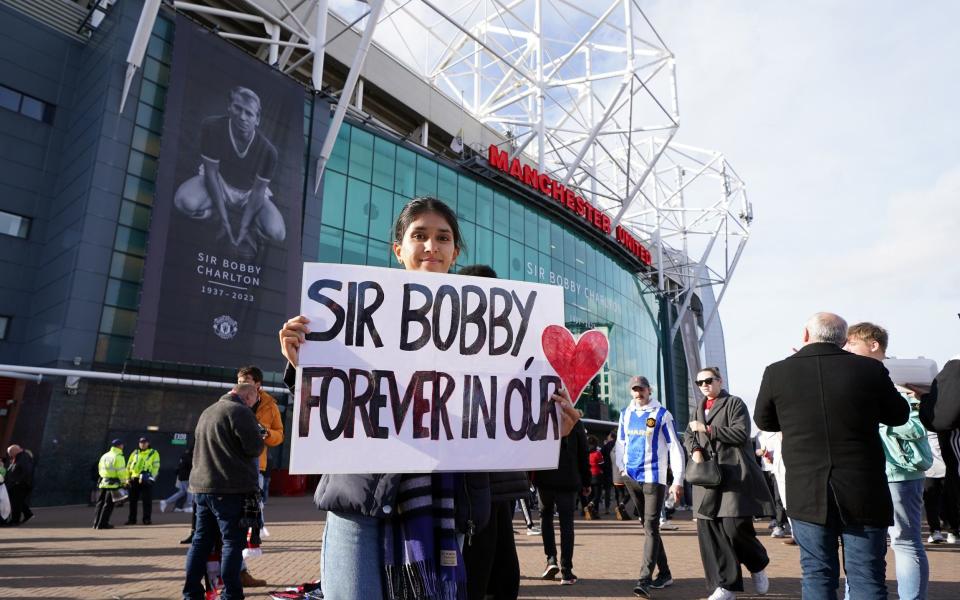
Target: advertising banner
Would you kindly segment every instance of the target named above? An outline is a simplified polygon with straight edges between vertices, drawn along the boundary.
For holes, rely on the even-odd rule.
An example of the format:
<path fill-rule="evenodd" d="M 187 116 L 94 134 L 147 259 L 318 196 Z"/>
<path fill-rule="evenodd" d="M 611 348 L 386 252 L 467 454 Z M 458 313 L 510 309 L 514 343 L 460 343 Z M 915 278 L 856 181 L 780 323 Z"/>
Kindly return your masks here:
<path fill-rule="evenodd" d="M 444 471 L 556 469 L 559 452 L 558 412 L 549 399 L 562 383 L 543 349 L 544 331 L 563 321 L 563 292 L 560 287 L 533 283 L 360 266 L 309 263 L 304 266 L 300 313 L 309 318 L 310 332 L 299 353 L 290 466 L 290 473 L 403 473 Z"/>
<path fill-rule="evenodd" d="M 166 101 L 157 181 L 134 350 L 135 358 L 231 368 L 254 362 L 268 369 L 281 369 L 276 331 L 295 312 L 301 262 L 301 222 L 304 174 L 304 90 L 297 82 L 178 15 L 170 85 Z"/>

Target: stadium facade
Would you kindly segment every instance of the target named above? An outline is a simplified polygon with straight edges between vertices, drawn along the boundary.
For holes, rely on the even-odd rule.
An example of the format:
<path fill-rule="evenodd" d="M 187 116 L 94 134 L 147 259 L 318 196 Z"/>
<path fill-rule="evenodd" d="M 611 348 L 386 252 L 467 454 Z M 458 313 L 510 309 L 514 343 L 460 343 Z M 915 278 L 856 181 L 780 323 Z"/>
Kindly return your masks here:
<path fill-rule="evenodd" d="M 37 460 L 36 504 L 83 502 L 94 482 L 91 470 L 110 439 L 149 436 L 162 455 L 161 478 L 172 485 L 172 471 L 201 411 L 226 388 L 241 362 L 259 362 L 288 422 L 292 414 L 278 378 L 282 365 L 274 336 L 291 304 L 276 290 L 267 290 L 279 299 L 247 311 L 260 332 L 246 339 L 252 360 L 239 361 L 204 340 L 201 352 L 162 350 L 159 340 L 169 318 L 227 339 L 238 327 L 221 318 L 210 327 L 208 314 L 193 319 L 194 302 L 164 270 L 197 229 L 158 231 L 173 211 L 174 188 L 163 179 L 178 159 L 174 140 L 197 134 L 187 123 L 193 108 L 181 87 L 196 85 L 176 75 L 190 59 L 186 32 L 251 69 L 270 69 L 248 31 L 229 29 L 230 20 L 215 11 L 236 11 L 241 3 L 203 2 L 214 11 L 180 14 L 165 4 L 143 44 L 144 58 L 126 88 L 131 46 L 135 46 L 144 2 L 100 2 L 101 10 L 65 0 L 0 0 L 0 323 L 0 432 L 4 446 L 14 441 L 33 450 Z M 511 140 L 401 62 L 383 44 L 371 44 L 344 119 L 327 157 L 323 146 L 364 34 L 333 12 L 326 17 L 326 32 L 339 34 L 326 47 L 320 90 L 311 87 L 309 69 L 278 73 L 294 96 L 295 155 L 279 151 L 296 192 L 283 200 L 288 211 L 284 259 L 397 267 L 391 255 L 391 223 L 412 196 L 439 196 L 457 211 L 467 245 L 460 264 L 490 264 L 501 277 L 563 287 L 566 324 L 574 333 L 598 327 L 610 337 L 609 361 L 579 402 L 588 419 L 612 421 L 629 400 L 627 378 L 646 374 L 683 426 L 694 403 L 690 376 L 706 359 L 724 363 L 723 339 L 712 286 L 684 280 L 700 276 L 689 247 L 676 249 L 620 216 L 616 206 L 543 166 Z M 284 468 L 290 442 L 275 450 L 275 462 Z M 204 267 L 204 277 L 242 277 Z M 148 304 L 157 297 L 174 312 Z M 213 283 L 220 290 L 232 287 L 224 279 Z M 230 259 L 238 272 L 242 257 Z"/>

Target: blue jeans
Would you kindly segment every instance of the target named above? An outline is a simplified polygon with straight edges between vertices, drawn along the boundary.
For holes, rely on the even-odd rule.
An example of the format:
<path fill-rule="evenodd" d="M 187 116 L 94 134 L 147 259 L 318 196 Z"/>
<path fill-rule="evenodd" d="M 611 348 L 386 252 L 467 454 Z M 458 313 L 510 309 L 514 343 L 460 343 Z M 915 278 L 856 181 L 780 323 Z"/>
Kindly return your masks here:
<path fill-rule="evenodd" d="M 384 559 L 381 529 L 381 520 L 377 518 L 351 514 L 328 512 L 323 533 L 321 560 L 321 580 L 325 598 L 340 600 L 366 600 L 383 598 L 383 567 Z"/>
<path fill-rule="evenodd" d="M 827 522 L 824 526 L 791 518 L 793 535 L 800 548 L 802 576 L 802 600 L 835 600 L 839 582 L 840 571 L 838 550 L 839 546 L 838 538 L 842 538 L 844 565 L 850 600 L 885 600 L 887 596 L 885 581 L 886 528 L 852 525 L 846 525 L 841 521 L 837 507 L 831 499 L 828 511 Z"/>
<path fill-rule="evenodd" d="M 923 478 L 909 481 L 893 482 L 888 483 L 894 507 L 894 525 L 888 529 L 891 542 L 891 546 L 895 554 L 895 566 L 898 585 L 898 595 L 901 600 L 924 600 L 927 596 L 927 589 L 929 577 L 929 565 L 923 544 L 921 531 L 923 515 Z"/>
<path fill-rule="evenodd" d="M 223 539 L 223 549 L 221 561 L 221 575 L 224 587 L 220 600 L 239 600 L 244 598 L 243 590 L 240 582 L 240 574 L 242 559 L 242 551 L 245 545 L 246 531 L 241 527 L 240 522 L 243 512 L 243 494 L 195 494 L 195 508 L 196 528 L 192 543 L 187 553 L 186 568 L 186 578 L 183 589 L 183 600 L 204 600 L 203 578 L 206 572 L 207 559 L 219 538 Z"/>

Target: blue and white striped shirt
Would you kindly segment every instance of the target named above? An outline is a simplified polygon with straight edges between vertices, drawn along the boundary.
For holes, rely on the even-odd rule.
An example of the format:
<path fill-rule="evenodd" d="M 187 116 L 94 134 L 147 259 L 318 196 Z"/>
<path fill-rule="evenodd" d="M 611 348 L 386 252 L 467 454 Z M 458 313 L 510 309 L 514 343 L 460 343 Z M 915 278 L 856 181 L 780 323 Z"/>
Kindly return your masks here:
<path fill-rule="evenodd" d="M 681 450 L 672 415 L 655 400 L 651 399 L 648 404 L 638 408 L 633 402 L 623 410 L 620 417 L 617 437 L 618 453 L 618 469 L 639 483 L 657 483 L 666 485 L 668 460 L 670 468 L 673 472 L 674 485 L 683 484 L 684 458 Z"/>

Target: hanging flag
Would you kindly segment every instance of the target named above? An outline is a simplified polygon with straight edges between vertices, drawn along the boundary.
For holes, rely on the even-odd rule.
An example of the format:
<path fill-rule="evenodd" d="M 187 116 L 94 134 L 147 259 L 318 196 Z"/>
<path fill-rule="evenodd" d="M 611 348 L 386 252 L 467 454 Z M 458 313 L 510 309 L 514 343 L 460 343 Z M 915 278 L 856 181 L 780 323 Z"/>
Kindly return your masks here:
<path fill-rule="evenodd" d="M 462 128 L 461 128 L 451 142 L 450 147 L 453 151 L 459 154 L 463 152 L 464 147 L 463 142 L 462 132 Z"/>

